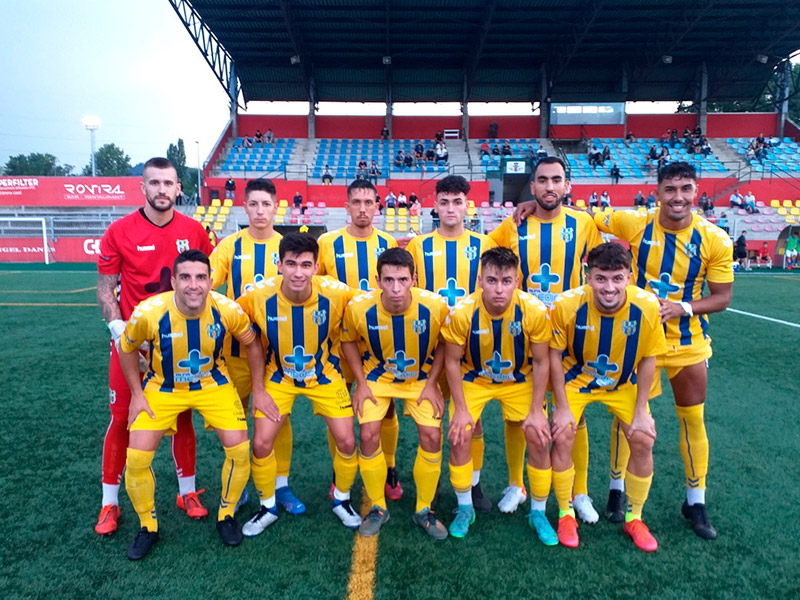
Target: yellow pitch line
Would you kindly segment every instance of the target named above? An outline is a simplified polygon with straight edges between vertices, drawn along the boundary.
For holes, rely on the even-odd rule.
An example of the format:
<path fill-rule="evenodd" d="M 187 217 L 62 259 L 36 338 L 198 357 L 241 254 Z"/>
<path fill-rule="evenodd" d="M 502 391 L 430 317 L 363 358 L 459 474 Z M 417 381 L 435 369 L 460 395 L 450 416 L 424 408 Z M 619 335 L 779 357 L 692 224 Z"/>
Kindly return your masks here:
<path fill-rule="evenodd" d="M 772 277 L 774 278 L 783 279 L 789 280 L 800 281 L 800 277 L 796 276 L 780 275 L 776 275 Z"/>
<path fill-rule="evenodd" d="M 15 294 L 69 294 L 80 293 L 95 290 L 97 286 L 90 286 L 90 287 L 68 290 L 0 290 L 0 293 Z"/>
<path fill-rule="evenodd" d="M 367 537 L 356 534 L 356 538 L 353 548 L 350 577 L 348 583 L 348 600 L 372 600 L 374 595 L 374 584 L 378 545 L 378 535 Z M 371 508 L 370 498 L 364 489 L 362 493 L 361 512 L 362 516 L 366 516 Z"/>
<path fill-rule="evenodd" d="M 0 275 L 13 275 L 21 273 L 21 271 L 0 271 Z"/>
<path fill-rule="evenodd" d="M 50 307 L 54 306 L 89 307 L 93 307 L 98 305 L 94 303 L 0 303 L 0 306 L 15 307 Z"/>

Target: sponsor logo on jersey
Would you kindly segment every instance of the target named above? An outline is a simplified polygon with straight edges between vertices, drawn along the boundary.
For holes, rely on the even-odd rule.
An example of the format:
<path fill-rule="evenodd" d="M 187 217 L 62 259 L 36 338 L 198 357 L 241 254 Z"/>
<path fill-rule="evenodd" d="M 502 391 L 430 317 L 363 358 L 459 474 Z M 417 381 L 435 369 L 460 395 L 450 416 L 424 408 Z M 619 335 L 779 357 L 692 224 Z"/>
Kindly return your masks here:
<path fill-rule="evenodd" d="M 137 245 L 137 251 L 141 252 L 150 251 L 155 251 L 155 244 L 152 244 L 147 246 L 143 246 Z"/>
<path fill-rule="evenodd" d="M 659 298 L 666 299 L 670 293 L 674 293 L 680 291 L 680 285 L 672 283 L 671 278 L 671 274 L 665 272 L 661 274 L 659 280 L 649 280 L 648 283 Z"/>
<path fill-rule="evenodd" d="M 491 359 L 484 361 L 484 367 L 480 374 L 496 382 L 514 381 L 514 375 L 510 373 L 503 373 L 505 369 L 511 368 L 513 364 L 511 360 L 503 360 L 499 352 L 498 351 L 494 351 Z"/>
<path fill-rule="evenodd" d="M 299 345 L 294 347 L 292 354 L 283 356 L 283 362 L 288 365 L 292 365 L 284 368 L 285 375 L 293 379 L 300 380 L 304 380 L 314 376 L 316 372 L 312 369 L 306 370 L 305 367 L 314 357 L 310 354 L 306 354 L 303 346 Z"/>
<path fill-rule="evenodd" d="M 387 370 L 391 373 L 398 379 L 415 379 L 418 374 L 418 370 L 409 370 L 416 364 L 416 360 L 412 357 L 407 357 L 404 350 L 397 350 L 392 357 L 387 359 Z"/>
<path fill-rule="evenodd" d="M 199 349 L 192 349 L 189 353 L 188 358 L 179 360 L 176 366 L 180 369 L 188 371 L 187 373 L 175 373 L 174 378 L 175 382 L 182 383 L 196 383 L 200 381 L 202 377 L 210 375 L 210 371 L 203 371 L 203 367 L 210 365 L 214 362 L 211 357 L 202 355 Z"/>
<path fill-rule="evenodd" d="M 602 354 L 598 356 L 596 361 L 588 361 L 583 371 L 593 376 L 597 385 L 603 387 L 609 387 L 614 385 L 617 381 L 612 377 L 608 376 L 608 373 L 614 373 L 619 371 L 619 366 L 615 363 L 610 363 L 608 355 Z"/>

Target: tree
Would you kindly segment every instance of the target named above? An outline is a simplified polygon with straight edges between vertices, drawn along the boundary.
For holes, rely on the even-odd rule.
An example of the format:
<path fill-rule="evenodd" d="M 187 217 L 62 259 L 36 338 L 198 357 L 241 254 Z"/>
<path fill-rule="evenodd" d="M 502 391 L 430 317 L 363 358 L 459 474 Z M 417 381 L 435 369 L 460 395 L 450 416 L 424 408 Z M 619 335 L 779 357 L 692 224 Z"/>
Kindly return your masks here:
<path fill-rule="evenodd" d="M 185 188 L 186 184 L 187 169 L 186 166 L 186 156 L 184 142 L 182 138 L 178 138 L 177 144 L 170 144 L 168 148 L 166 157 L 175 164 L 178 176 Z"/>
<path fill-rule="evenodd" d="M 125 154 L 123 150 L 112 143 L 101 146 L 95 153 L 96 171 L 97 177 L 114 177 L 127 176 L 131 169 L 130 157 Z M 85 176 L 92 176 L 91 162 L 84 167 L 82 174 Z"/>
<path fill-rule="evenodd" d="M 197 191 L 197 169 L 187 167 L 185 172 L 185 176 L 182 180 L 182 185 L 184 194 L 188 197 L 195 195 Z"/>
<path fill-rule="evenodd" d="M 6 175 L 11 176 L 57 176 L 61 177 L 71 175 L 74 167 L 68 164 L 63 165 L 59 165 L 56 157 L 50 154 L 44 153 L 32 153 L 28 155 L 23 155 L 11 156 L 3 169 Z"/>

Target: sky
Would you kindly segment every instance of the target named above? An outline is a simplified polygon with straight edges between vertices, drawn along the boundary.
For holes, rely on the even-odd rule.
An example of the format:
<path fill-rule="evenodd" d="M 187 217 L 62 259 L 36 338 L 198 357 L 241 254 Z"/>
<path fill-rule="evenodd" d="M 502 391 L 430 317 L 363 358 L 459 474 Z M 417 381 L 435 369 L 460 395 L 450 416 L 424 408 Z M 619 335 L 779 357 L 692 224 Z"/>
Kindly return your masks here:
<path fill-rule="evenodd" d="M 189 166 L 194 166 L 207 158 L 228 120 L 228 98 L 206 61 L 167 0 L 0 0 L 0 23 L 4 24 L 0 45 L 0 133 L 0 164 L 5 164 L 10 156 L 35 152 L 49 153 L 80 171 L 90 160 L 90 135 L 80 121 L 87 115 L 99 117 L 101 125 L 96 134 L 96 148 L 106 143 L 116 143 L 130 156 L 132 165 L 166 153 L 168 145 L 183 137 Z M 249 103 L 247 112 L 265 114 L 305 114 L 306 103 Z M 395 106 L 395 114 L 458 114 L 458 103 Z M 384 106 L 321 104 L 319 114 L 384 114 Z M 530 104 L 470 106 L 470 114 L 530 114 Z M 636 112 L 674 112 L 676 103 L 656 103 L 652 106 L 633 108 Z"/>

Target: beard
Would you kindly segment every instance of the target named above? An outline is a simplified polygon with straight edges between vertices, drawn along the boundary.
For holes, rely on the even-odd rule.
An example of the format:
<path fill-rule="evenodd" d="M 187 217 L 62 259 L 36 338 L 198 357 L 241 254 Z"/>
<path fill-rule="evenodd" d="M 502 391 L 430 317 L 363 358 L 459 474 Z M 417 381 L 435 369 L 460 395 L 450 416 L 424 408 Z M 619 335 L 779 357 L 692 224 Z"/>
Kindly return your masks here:
<path fill-rule="evenodd" d="M 557 198 L 551 201 L 541 198 L 536 197 L 535 199 L 537 203 L 542 209 L 550 211 L 561 205 L 563 200 L 563 196 L 558 196 Z"/>

